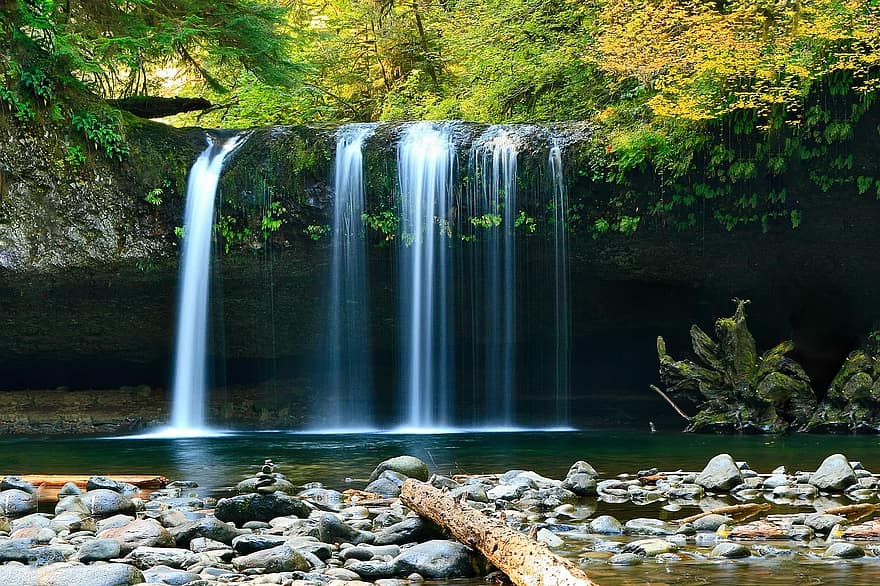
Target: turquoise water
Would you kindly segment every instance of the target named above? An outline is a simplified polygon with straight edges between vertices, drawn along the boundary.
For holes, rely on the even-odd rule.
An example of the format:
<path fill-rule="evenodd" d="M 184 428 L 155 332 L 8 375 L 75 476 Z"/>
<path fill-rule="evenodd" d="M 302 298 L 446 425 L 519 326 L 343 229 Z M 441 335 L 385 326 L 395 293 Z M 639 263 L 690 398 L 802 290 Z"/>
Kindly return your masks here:
<path fill-rule="evenodd" d="M 530 469 L 552 478 L 562 478 L 575 460 L 588 460 L 604 477 L 648 468 L 698 470 L 715 454 L 728 451 L 736 460 L 746 460 L 755 471 L 766 472 L 779 465 L 794 469 L 813 470 L 828 454 L 842 452 L 852 460 L 861 460 L 867 469 L 880 472 L 880 436 L 714 436 L 667 433 L 650 434 L 628 430 L 605 430 L 578 432 L 469 433 L 431 435 L 363 434 L 334 434 L 248 433 L 206 438 L 156 439 L 94 438 L 32 438 L 0 439 L 1 474 L 56 473 L 100 474 L 161 474 L 170 478 L 192 480 L 209 489 L 224 489 L 251 473 L 268 457 L 295 483 L 318 481 L 336 489 L 359 484 L 346 482 L 346 478 L 365 479 L 379 462 L 394 455 L 409 454 L 425 459 L 432 471 L 443 474 L 503 472 L 515 468 Z"/>
<path fill-rule="evenodd" d="M 430 435 L 355 434 L 315 435 L 280 433 L 251 433 L 208 438 L 160 439 L 33 438 L 0 440 L 0 473 L 5 474 L 122 474 L 161 474 L 173 479 L 196 480 L 204 493 L 224 494 L 240 479 L 254 473 L 265 458 L 271 458 L 294 483 L 317 481 L 336 489 L 361 488 L 374 466 L 385 458 L 407 453 L 423 458 L 434 472 L 446 474 L 503 472 L 515 468 L 531 469 L 552 478 L 563 478 L 572 462 L 585 458 L 605 477 L 655 467 L 661 470 L 700 470 L 715 453 L 727 452 L 762 473 L 782 464 L 793 470 L 813 470 L 829 454 L 840 452 L 874 472 L 880 471 L 880 438 L 873 436 L 699 436 L 674 433 L 649 434 L 622 430 L 580 432 L 472 433 Z M 830 562 L 819 557 L 826 545 L 776 542 L 771 545 L 792 550 L 786 555 L 720 562 L 704 558 L 712 548 L 693 549 L 685 560 L 658 562 L 650 559 L 638 567 L 610 567 L 602 559 L 588 560 L 586 543 L 573 539 L 559 552 L 578 561 L 601 586 L 713 584 L 728 585 L 778 585 L 797 584 L 872 585 L 880 582 L 880 558 L 872 556 L 859 560 Z M 690 509 L 671 514 L 660 509 L 661 502 L 644 508 L 629 504 L 612 505 L 598 501 L 596 514 L 614 514 L 623 520 L 637 516 L 676 518 L 693 513 Z M 478 580 L 455 582 L 472 586 L 483 583 Z"/>

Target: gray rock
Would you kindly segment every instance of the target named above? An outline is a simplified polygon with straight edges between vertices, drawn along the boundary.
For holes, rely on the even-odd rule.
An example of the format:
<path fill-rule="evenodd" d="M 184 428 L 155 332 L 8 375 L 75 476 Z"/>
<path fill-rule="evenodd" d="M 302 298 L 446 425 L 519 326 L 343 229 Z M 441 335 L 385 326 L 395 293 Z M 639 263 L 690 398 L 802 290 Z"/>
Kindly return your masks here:
<path fill-rule="evenodd" d="M 809 483 L 815 486 L 820 490 L 842 490 L 857 482 L 855 473 L 846 457 L 841 454 L 835 454 L 826 458 L 815 472 L 810 476 Z"/>
<path fill-rule="evenodd" d="M 25 565 L 11 565 L 5 564 L 0 566 L 0 584 L 7 586 L 38 586 L 38 572 L 36 568 Z"/>
<path fill-rule="evenodd" d="M 369 478 L 369 482 L 372 482 L 378 478 L 380 474 L 386 470 L 392 470 L 401 474 L 407 477 L 423 481 L 427 481 L 429 477 L 429 471 L 427 465 L 420 459 L 410 456 L 400 456 L 383 461 L 378 465 Z"/>
<path fill-rule="evenodd" d="M 711 459 L 703 471 L 698 474 L 695 480 L 697 484 L 710 491 L 726 491 L 743 482 L 742 473 L 733 458 L 728 454 L 719 454 Z"/>
<path fill-rule="evenodd" d="M 204 517 L 199 519 L 169 528 L 169 531 L 177 545 L 182 547 L 188 545 L 193 539 L 200 538 L 206 538 L 230 545 L 234 538 L 247 532 L 239 529 L 214 517 Z"/>
<path fill-rule="evenodd" d="M 36 494 L 36 490 L 35 487 L 23 479 L 17 476 L 6 476 L 0 483 L 0 491 L 4 491 L 14 489 L 31 494 Z"/>
<path fill-rule="evenodd" d="M 175 543 L 171 533 L 156 521 L 151 519 L 134 520 L 124 526 L 107 529 L 99 533 L 98 537 L 102 539 L 112 539 L 119 542 L 123 555 L 139 547 L 173 547 Z"/>
<path fill-rule="evenodd" d="M 151 583 L 164 584 L 170 586 L 182 586 L 201 579 L 200 575 L 195 573 L 163 566 L 157 566 L 144 571 L 143 574 L 145 580 Z"/>
<path fill-rule="evenodd" d="M 303 501 L 285 494 L 276 492 L 271 494 L 246 494 L 218 500 L 215 510 L 215 517 L 222 521 L 230 521 L 238 525 L 254 520 L 267 522 L 277 517 L 294 516 L 302 518 L 308 517 L 311 511 L 308 505 Z"/>
<path fill-rule="evenodd" d="M 44 514 L 38 513 L 33 513 L 20 518 L 16 519 L 11 522 L 11 530 L 15 531 L 26 528 L 39 528 L 50 527 L 52 523 L 51 519 Z"/>
<path fill-rule="evenodd" d="M 716 545 L 710 554 L 710 557 L 717 558 L 737 559 L 751 556 L 751 551 L 743 544 L 731 542 L 722 542 Z"/>
<path fill-rule="evenodd" d="M 617 554 L 608 559 L 608 563 L 611 565 L 630 566 L 642 564 L 643 558 L 635 553 L 620 553 L 622 554 Z"/>
<path fill-rule="evenodd" d="M 129 553 L 125 558 L 128 562 L 142 570 L 161 565 L 176 568 L 181 568 L 187 566 L 194 560 L 195 554 L 187 549 L 166 547 L 138 547 Z"/>
<path fill-rule="evenodd" d="M 374 493 L 384 497 L 394 498 L 400 495 L 400 486 L 396 483 L 388 478 L 384 477 L 380 477 L 366 485 L 364 490 L 367 492 Z"/>
<path fill-rule="evenodd" d="M 482 485 L 476 484 L 468 484 L 466 485 L 460 486 L 449 491 L 450 498 L 457 500 L 463 496 L 470 501 L 484 503 L 490 503 L 486 489 Z"/>
<path fill-rule="evenodd" d="M 136 520 L 135 517 L 127 515 L 117 515 L 104 519 L 98 520 L 96 523 L 96 530 L 99 532 L 109 529 L 118 527 L 122 527 Z"/>
<path fill-rule="evenodd" d="M 0 540 L 0 563 L 11 562 L 18 562 L 28 564 L 34 564 L 40 566 L 65 561 L 73 552 L 73 550 L 68 551 L 58 547 L 46 546 L 34 547 L 32 539 L 11 539 L 7 540 Z"/>
<path fill-rule="evenodd" d="M 84 496 L 79 497 L 89 513 L 93 516 L 98 517 L 107 517 L 119 514 L 131 514 L 135 512 L 135 506 L 129 498 L 115 491 L 106 489 L 98 489 L 87 492 Z"/>
<path fill-rule="evenodd" d="M 61 488 L 58 493 L 58 497 L 69 496 L 78 496 L 82 494 L 82 490 L 73 482 L 66 482 Z"/>
<path fill-rule="evenodd" d="M 91 491 L 99 489 L 104 489 L 113 491 L 121 494 L 130 495 L 136 494 L 139 490 L 137 487 L 131 484 L 117 481 L 113 479 L 103 476 L 93 476 L 88 479 L 86 486 L 86 491 Z"/>
<path fill-rule="evenodd" d="M 826 535 L 838 524 L 844 524 L 848 522 L 847 518 L 836 515 L 817 513 L 805 515 L 804 524 L 820 534 Z"/>
<path fill-rule="evenodd" d="M 396 575 L 405 575 L 416 572 L 427 579 L 443 580 L 447 579 L 472 577 L 477 575 L 478 563 L 478 558 L 471 549 L 455 541 L 443 540 L 433 540 L 413 546 L 405 550 L 392 561 Z"/>
<path fill-rule="evenodd" d="M 318 508 L 324 510 L 329 510 L 335 512 L 342 510 L 344 503 L 343 494 L 337 491 L 321 488 L 314 488 L 299 492 L 297 495 L 316 506 Z"/>
<path fill-rule="evenodd" d="M 373 543 L 376 537 L 373 533 L 356 529 L 347 524 L 334 514 L 330 513 L 324 513 L 319 517 L 318 528 L 318 536 L 321 541 L 327 543 L 341 543 L 346 542 L 356 545 L 364 543 Z"/>
<path fill-rule="evenodd" d="M 120 557 L 121 553 L 121 547 L 118 541 L 111 539 L 95 539 L 84 542 L 80 547 L 73 559 L 84 563 L 88 563 L 98 561 L 108 561 Z"/>
<path fill-rule="evenodd" d="M 70 532 L 87 531 L 96 531 L 96 524 L 92 518 L 75 512 L 64 512 L 55 516 L 51 522 L 51 527 L 57 531 L 66 530 Z"/>
<path fill-rule="evenodd" d="M 624 530 L 622 525 L 615 517 L 608 515 L 603 515 L 593 519 L 590 523 L 590 531 L 593 533 L 605 535 L 613 535 L 622 534 Z"/>
<path fill-rule="evenodd" d="M 303 555 L 288 545 L 284 544 L 276 547 L 255 552 L 249 555 L 233 558 L 232 563 L 233 567 L 239 571 L 251 569 L 261 569 L 268 573 L 290 572 L 297 571 L 307 571 L 311 569 L 311 565 Z"/>
<path fill-rule="evenodd" d="M 567 489 L 579 496 L 593 496 L 597 494 L 597 482 L 596 477 L 585 473 L 577 473 L 568 475 L 563 482 L 562 487 Z"/>
<path fill-rule="evenodd" d="M 581 460 L 574 463 L 570 468 L 567 474 L 567 477 L 576 474 L 585 474 L 591 477 L 596 478 L 599 476 L 598 472 L 588 462 Z"/>
<path fill-rule="evenodd" d="M 143 574 L 136 568 L 127 564 L 111 563 L 109 564 L 82 565 L 74 564 L 60 564 L 47 567 L 40 570 L 39 586 L 130 586 L 144 583 Z"/>
<path fill-rule="evenodd" d="M 60 498 L 54 509 L 56 515 L 67 512 L 71 512 L 91 516 L 91 512 L 83 501 L 81 496 L 73 495 Z"/>
<path fill-rule="evenodd" d="M 671 535 L 675 533 L 678 527 L 658 519 L 642 518 L 638 518 L 627 521 L 624 527 L 624 533 L 631 535 L 662 536 Z"/>
<path fill-rule="evenodd" d="M 202 537 L 198 537 L 193 539 L 192 539 L 189 545 L 189 549 L 194 552 L 199 553 L 218 551 L 232 551 L 228 544 L 208 538 Z"/>
<path fill-rule="evenodd" d="M 722 524 L 732 523 L 733 519 L 727 516 L 716 514 L 711 514 L 697 519 L 692 522 L 694 529 L 698 532 L 715 532 Z"/>
<path fill-rule="evenodd" d="M 385 528 L 375 535 L 374 545 L 389 545 L 393 544 L 400 545 L 442 536 L 436 527 L 428 523 L 417 517 L 410 517 L 400 522 Z"/>
<path fill-rule="evenodd" d="M 648 557 L 652 557 L 676 551 L 677 547 L 674 543 L 663 539 L 654 538 L 634 541 L 624 546 L 623 553 L 635 553 L 642 556 Z"/>
<path fill-rule="evenodd" d="M 272 483 L 267 485 L 261 482 L 262 479 L 255 477 L 249 478 L 242 481 L 237 484 L 235 489 L 238 494 L 258 493 L 258 484 L 263 484 L 265 485 L 259 486 L 259 492 L 263 494 L 278 492 L 290 495 L 296 493 L 296 487 L 285 478 L 280 475 L 276 474 Z"/>
<path fill-rule="evenodd" d="M 285 536 L 264 534 L 246 534 L 235 537 L 232 541 L 232 546 L 235 552 L 240 555 L 245 555 L 258 551 L 271 548 L 285 543 L 286 539 Z"/>
<path fill-rule="evenodd" d="M 355 572 L 362 578 L 368 580 L 373 580 L 391 577 L 397 574 L 396 567 L 392 561 L 380 560 L 374 560 L 361 562 L 355 560 L 346 564 L 346 569 Z"/>
<path fill-rule="evenodd" d="M 0 491 L 0 514 L 10 517 L 20 517 L 37 511 L 38 504 L 38 500 L 35 494 L 30 493 L 14 488 Z"/>
<path fill-rule="evenodd" d="M 764 479 L 762 485 L 764 489 L 768 490 L 772 490 L 780 486 L 789 486 L 794 483 L 783 474 L 774 474 Z"/>
<path fill-rule="evenodd" d="M 325 571 L 325 574 L 334 578 L 338 580 L 351 581 L 355 581 L 360 579 L 360 576 L 356 573 L 348 569 L 344 568 L 330 568 Z"/>
<path fill-rule="evenodd" d="M 837 542 L 830 545 L 822 555 L 826 558 L 837 558 L 848 559 L 864 557 L 865 556 L 865 552 L 863 548 L 855 544 L 843 542 Z"/>

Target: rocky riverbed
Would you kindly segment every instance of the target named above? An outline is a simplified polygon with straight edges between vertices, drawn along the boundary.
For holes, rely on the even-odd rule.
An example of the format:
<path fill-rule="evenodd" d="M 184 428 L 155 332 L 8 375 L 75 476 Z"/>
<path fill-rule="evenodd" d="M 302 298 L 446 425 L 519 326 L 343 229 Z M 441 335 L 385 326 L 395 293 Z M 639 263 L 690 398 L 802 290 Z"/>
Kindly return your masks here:
<path fill-rule="evenodd" d="M 603 584 L 639 565 L 741 564 L 774 559 L 828 565 L 862 563 L 876 576 L 880 568 L 879 476 L 839 454 L 831 455 L 811 471 L 775 470 L 760 472 L 726 454 L 719 454 L 700 471 L 648 469 L 606 478 L 585 461 L 575 462 L 563 479 L 550 479 L 528 470 L 448 477 L 434 474 L 424 462 L 408 455 L 380 462 L 367 481 L 343 491 L 317 484 L 294 485 L 267 460 L 259 473 L 242 481 L 224 499 L 207 496 L 193 483 L 181 479 L 151 493 L 103 476 L 93 476 L 84 488 L 68 482 L 51 503 L 42 489 L 14 476 L 5 477 L 0 488 L 0 585 L 84 586 L 257 584 L 357 586 L 369 583 L 386 586 L 425 582 L 504 580 L 479 553 L 453 540 L 401 504 L 397 496 L 406 478 L 426 481 L 485 514 L 499 518 L 556 553 L 577 561 L 587 572 L 602 577 Z"/>

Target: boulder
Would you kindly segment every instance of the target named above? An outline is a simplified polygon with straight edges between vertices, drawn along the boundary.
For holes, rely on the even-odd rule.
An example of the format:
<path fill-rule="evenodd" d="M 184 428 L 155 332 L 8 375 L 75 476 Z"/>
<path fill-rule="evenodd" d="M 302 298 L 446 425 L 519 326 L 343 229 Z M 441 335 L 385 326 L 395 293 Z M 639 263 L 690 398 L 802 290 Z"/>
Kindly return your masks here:
<path fill-rule="evenodd" d="M 195 573 L 163 566 L 156 566 L 144 571 L 143 574 L 145 580 L 150 583 L 163 584 L 169 586 L 182 586 L 200 580 L 201 576 Z"/>
<path fill-rule="evenodd" d="M 138 569 L 128 564 L 114 563 L 107 564 L 84 565 L 74 564 L 59 564 L 46 567 L 39 572 L 39 586 L 131 586 L 144 583 L 144 576 Z"/>
<path fill-rule="evenodd" d="M 751 553 L 750 549 L 743 544 L 731 542 L 722 542 L 715 546 L 710 554 L 710 557 L 715 558 L 719 558 L 736 559 L 750 557 Z"/>
<path fill-rule="evenodd" d="M 401 474 L 409 478 L 413 478 L 422 481 L 427 481 L 429 477 L 429 471 L 427 465 L 421 460 L 412 456 L 399 456 L 384 461 L 376 467 L 369 478 L 369 482 L 373 482 L 386 470 L 392 470 Z"/>
<path fill-rule="evenodd" d="M 123 555 L 139 547 L 173 547 L 175 543 L 174 539 L 169 531 L 156 521 L 151 519 L 134 520 L 124 526 L 107 529 L 98 533 L 98 538 L 105 539 L 112 539 L 119 542 Z"/>
<path fill-rule="evenodd" d="M 742 473 L 733 458 L 728 454 L 719 454 L 711 459 L 703 470 L 696 476 L 696 483 L 705 489 L 711 491 L 727 491 L 743 482 Z"/>
<path fill-rule="evenodd" d="M 373 543 L 376 537 L 373 533 L 360 530 L 350 526 L 333 513 L 324 513 L 319 517 L 318 530 L 318 536 L 321 541 L 327 543 L 350 543 L 356 545 L 364 543 Z"/>
<path fill-rule="evenodd" d="M 18 517 L 37 512 L 38 500 L 35 494 L 31 493 L 15 488 L 0 491 L 0 514 L 10 517 Z"/>
<path fill-rule="evenodd" d="M 4 491 L 14 489 L 31 494 L 36 494 L 36 489 L 32 484 L 17 476 L 6 476 L 0 483 L 0 491 Z"/>
<path fill-rule="evenodd" d="M 247 532 L 236 528 L 228 523 L 221 521 L 215 517 L 205 517 L 169 528 L 169 531 L 178 546 L 187 546 L 193 539 L 200 538 L 207 538 L 227 545 L 231 545 L 234 538 Z"/>
<path fill-rule="evenodd" d="M 267 522 L 277 517 L 294 516 L 302 518 L 308 517 L 311 511 L 308 505 L 301 500 L 282 493 L 277 492 L 269 494 L 245 494 L 219 500 L 216 506 L 215 513 L 216 518 L 222 521 L 229 521 L 239 525 L 249 521 L 262 521 Z"/>
<path fill-rule="evenodd" d="M 120 557 L 121 553 L 121 547 L 119 542 L 113 539 L 95 539 L 84 542 L 72 559 L 85 563 L 100 561 L 108 561 Z"/>
<path fill-rule="evenodd" d="M 605 535 L 615 535 L 623 533 L 623 526 L 615 517 L 608 515 L 603 515 L 591 520 L 589 527 L 591 532 L 593 533 Z"/>
<path fill-rule="evenodd" d="M 285 543 L 286 538 L 280 535 L 260 534 L 246 534 L 235 537 L 232 541 L 232 546 L 235 552 L 240 555 L 245 555 L 258 551 L 271 548 Z"/>
<path fill-rule="evenodd" d="M 253 569 L 261 569 L 268 573 L 307 571 L 312 567 L 304 556 L 288 545 L 284 544 L 276 547 L 255 552 L 249 555 L 233 558 L 232 563 L 236 570 L 241 571 Z"/>
<path fill-rule="evenodd" d="M 109 490 L 127 495 L 133 495 L 139 492 L 138 488 L 131 484 L 122 482 L 103 476 L 91 476 L 86 483 L 86 491 L 93 491 L 99 489 Z"/>
<path fill-rule="evenodd" d="M 143 570 L 157 566 L 166 566 L 178 569 L 190 565 L 194 559 L 196 554 L 187 549 L 167 547 L 138 547 L 132 551 L 126 556 L 125 560 L 141 570 Z"/>
<path fill-rule="evenodd" d="M 107 517 L 119 514 L 133 514 L 135 511 L 135 506 L 129 498 L 115 491 L 107 489 L 98 489 L 87 492 L 84 496 L 79 497 L 86 508 L 88 513 L 96 517 Z"/>
<path fill-rule="evenodd" d="M 393 544 L 400 545 L 428 539 L 435 537 L 442 537 L 442 533 L 432 524 L 423 520 L 418 517 L 409 517 L 400 522 L 387 527 L 377 533 L 373 542 L 376 545 L 389 545 Z"/>
<path fill-rule="evenodd" d="M 848 486 L 858 483 L 854 470 L 845 456 L 841 454 L 835 454 L 826 458 L 815 472 L 810 476 L 809 483 L 815 486 L 820 490 L 830 490 L 837 491 L 846 489 Z"/>
<path fill-rule="evenodd" d="M 427 579 L 432 580 L 442 580 L 472 577 L 478 574 L 481 559 L 471 549 L 455 541 L 445 540 L 431 540 L 406 549 L 392 561 L 396 575 L 402 576 L 417 573 Z"/>

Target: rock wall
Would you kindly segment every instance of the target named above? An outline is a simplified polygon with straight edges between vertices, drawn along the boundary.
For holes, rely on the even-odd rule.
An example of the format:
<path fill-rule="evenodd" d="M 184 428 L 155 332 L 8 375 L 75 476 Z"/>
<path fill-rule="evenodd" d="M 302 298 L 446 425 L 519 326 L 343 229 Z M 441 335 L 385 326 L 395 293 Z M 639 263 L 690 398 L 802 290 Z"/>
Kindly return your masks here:
<path fill-rule="evenodd" d="M 65 387 L 73 390 L 148 385 L 162 398 L 169 379 L 177 275 L 175 227 L 181 225 L 187 169 L 204 145 L 205 131 L 174 129 L 129 118 L 127 130 L 132 152 L 121 164 L 96 157 L 75 168 L 64 160 L 70 137 L 50 123 L 21 126 L 0 115 L 0 391 Z M 792 175 L 789 196 L 798 200 L 804 215 L 800 226 L 741 227 L 729 233 L 713 220 L 711 205 L 705 204 L 694 228 L 678 232 L 648 213 L 634 235 L 606 234 L 595 240 L 587 229 L 571 234 L 574 408 L 578 421 L 644 424 L 645 419 L 676 416 L 644 389 L 657 378 L 655 336 L 664 334 L 672 354 L 685 350 L 690 323 L 708 324 L 728 310 L 731 297 L 749 298 L 752 330 L 761 349 L 791 336 L 796 353 L 813 382 L 830 381 L 843 359 L 874 323 L 877 292 L 878 202 L 845 190 L 823 193 Z M 323 333 L 323 295 L 329 251 L 327 239 L 311 240 L 307 227 L 327 224 L 331 201 L 327 188 L 332 163 L 333 129 L 297 127 L 255 130 L 224 173 L 218 223 L 227 222 L 231 247 L 215 261 L 212 344 L 215 384 L 248 389 L 269 384 L 268 399 L 236 419 L 279 425 L 267 412 L 288 408 L 283 424 L 296 425 L 313 396 L 310 375 L 320 357 L 315 343 Z M 376 386 L 388 400 L 396 378 L 394 252 L 375 234 L 370 258 Z M 521 270 L 534 276 L 534 288 L 523 293 L 518 358 L 528 379 L 531 346 L 551 343 L 546 326 L 548 242 L 540 233 L 520 241 Z M 365 159 L 374 209 L 392 204 L 394 196 L 394 141 L 398 127 L 388 126 L 371 141 Z M 612 187 L 585 180 L 577 149 L 590 150 L 588 129 L 579 126 L 580 138 L 567 146 L 572 199 L 586 214 L 613 198 Z M 542 140 L 522 183 L 540 183 L 546 142 Z M 284 222 L 263 239 L 257 230 L 274 201 Z M 474 137 L 486 126 L 461 125 L 462 137 Z M 147 203 L 147 192 L 162 189 L 160 205 Z M 136 404 L 120 417 L 141 417 Z M 542 380 L 525 380 L 521 384 L 540 389 Z"/>

